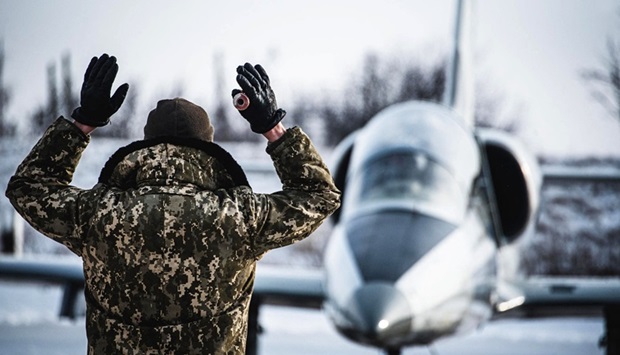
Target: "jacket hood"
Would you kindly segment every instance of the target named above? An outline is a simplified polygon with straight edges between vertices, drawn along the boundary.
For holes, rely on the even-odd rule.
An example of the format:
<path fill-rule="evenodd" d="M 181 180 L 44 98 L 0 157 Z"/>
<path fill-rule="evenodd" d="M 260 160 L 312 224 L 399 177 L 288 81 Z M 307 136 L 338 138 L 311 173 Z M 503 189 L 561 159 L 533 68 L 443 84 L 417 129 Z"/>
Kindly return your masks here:
<path fill-rule="evenodd" d="M 198 139 L 167 136 L 160 136 L 152 139 L 137 141 L 119 149 L 112 155 L 104 166 L 99 177 L 99 183 L 124 189 L 145 186 L 163 186 L 193 184 L 205 189 L 228 188 L 238 186 L 250 186 L 243 170 L 227 151 L 216 144 Z"/>

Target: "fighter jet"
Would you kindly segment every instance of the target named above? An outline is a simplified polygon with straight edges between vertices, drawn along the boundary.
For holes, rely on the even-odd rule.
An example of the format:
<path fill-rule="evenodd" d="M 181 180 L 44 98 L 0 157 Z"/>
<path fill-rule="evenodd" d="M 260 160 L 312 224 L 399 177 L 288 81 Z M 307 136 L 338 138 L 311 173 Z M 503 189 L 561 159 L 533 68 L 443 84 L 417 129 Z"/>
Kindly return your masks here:
<path fill-rule="evenodd" d="M 275 274 L 256 278 L 256 303 L 268 302 L 270 298 L 297 299 L 303 296 L 318 299 L 337 331 L 352 341 L 377 347 L 391 355 L 400 354 L 402 347 L 429 344 L 440 338 L 473 330 L 500 315 L 521 316 L 514 310 L 554 309 L 556 313 L 568 314 L 587 305 L 604 309 L 608 327 L 607 334 L 608 353 L 615 351 L 618 340 L 610 325 L 619 321 L 620 280 L 524 279 L 518 268 L 519 260 L 518 241 L 533 231 L 539 210 L 540 191 L 543 179 L 591 179 L 593 175 L 576 172 L 542 172 L 534 157 L 517 139 L 499 130 L 473 128 L 474 100 L 469 49 L 470 3 L 458 0 L 456 8 L 454 44 L 447 74 L 447 86 L 441 103 L 413 101 L 396 104 L 381 111 L 362 128 L 343 140 L 334 151 L 332 169 L 336 183 L 343 193 L 343 205 L 332 217 L 334 229 L 325 250 L 323 275 L 296 276 L 296 283 L 279 283 L 284 279 Z M 596 177 L 620 182 L 620 173 Z"/>
<path fill-rule="evenodd" d="M 336 183 L 343 193 L 343 205 L 331 218 L 335 227 L 326 247 L 323 269 L 303 272 L 268 268 L 259 263 L 250 312 L 247 354 L 256 354 L 259 335 L 258 313 L 262 305 L 274 303 L 322 308 L 337 331 L 351 341 L 376 347 L 391 355 L 399 354 L 405 347 L 431 344 L 438 339 L 471 331 L 501 315 L 522 316 L 519 310 L 550 309 L 563 313 L 583 307 L 603 308 L 607 325 L 607 347 L 609 355 L 619 348 L 615 324 L 620 324 L 620 280 L 523 279 L 518 272 L 518 241 L 532 231 L 539 211 L 540 190 L 543 179 L 572 179 L 584 177 L 565 171 L 545 174 L 530 153 L 514 138 L 500 131 L 476 129 L 473 124 L 473 82 L 471 78 L 468 36 L 471 18 L 468 1 L 459 1 L 456 8 L 454 45 L 448 70 L 446 91 L 442 103 L 413 101 L 396 104 L 380 112 L 364 127 L 344 139 L 334 151 L 331 168 Z M 81 266 L 24 261 L 0 260 L 0 274 L 59 281 L 67 284 L 61 315 L 72 317 L 76 316 L 75 302 L 83 285 Z M 612 174 L 603 178 L 619 181 L 620 175 Z"/>

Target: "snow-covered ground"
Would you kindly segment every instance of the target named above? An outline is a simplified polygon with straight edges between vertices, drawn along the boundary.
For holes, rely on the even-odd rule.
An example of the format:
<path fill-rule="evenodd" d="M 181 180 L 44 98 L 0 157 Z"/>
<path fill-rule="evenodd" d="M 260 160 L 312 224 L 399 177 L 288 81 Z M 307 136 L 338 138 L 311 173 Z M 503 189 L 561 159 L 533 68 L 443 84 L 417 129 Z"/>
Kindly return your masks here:
<path fill-rule="evenodd" d="M 598 341 L 603 331 L 603 320 L 597 317 L 581 318 L 505 319 L 494 321 L 474 333 L 443 339 L 432 345 L 435 354 L 446 355 L 481 355 L 488 354 L 537 355 L 560 354 L 564 355 L 605 354 L 598 346 Z M 22 355 L 55 354 L 62 355 L 85 354 L 86 341 L 84 317 L 73 321 L 57 319 L 61 294 L 59 288 L 53 286 L 31 285 L 0 281 L 0 354 Z M 340 336 L 333 328 L 322 311 L 273 306 L 261 307 L 260 322 L 264 330 L 259 339 L 260 355 L 311 355 L 322 354 L 361 355 L 379 355 L 378 350 L 353 343 Z M 426 347 L 406 348 L 402 355 L 430 355 L 430 351 Z"/>
<path fill-rule="evenodd" d="M 523 242 L 523 267 L 527 274 L 552 275 L 572 275 L 587 276 L 591 275 L 608 276 L 620 276 L 620 178 L 616 181 L 576 181 L 556 182 L 545 184 L 542 189 L 540 214 L 535 234 Z M 616 162 L 614 167 L 619 168 L 620 162 Z"/>

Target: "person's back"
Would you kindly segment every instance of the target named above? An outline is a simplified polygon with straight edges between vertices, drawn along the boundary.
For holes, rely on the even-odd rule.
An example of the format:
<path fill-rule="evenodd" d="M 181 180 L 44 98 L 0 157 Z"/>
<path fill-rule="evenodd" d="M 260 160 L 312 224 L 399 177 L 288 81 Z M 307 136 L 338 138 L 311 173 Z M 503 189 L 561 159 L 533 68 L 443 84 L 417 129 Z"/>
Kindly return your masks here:
<path fill-rule="evenodd" d="M 255 132 L 262 133 L 270 140 L 267 150 L 284 185 L 283 191 L 272 194 L 253 194 L 241 168 L 227 152 L 212 142 L 213 132 L 208 116 L 201 108 L 183 99 L 162 100 L 149 116 L 145 129 L 145 140 L 135 142 L 115 153 L 103 169 L 98 184 L 90 190 L 81 190 L 68 185 L 82 150 L 87 146 L 89 134 L 99 123 L 88 120 L 81 122 L 80 109 L 74 111 L 75 125 L 61 118 L 56 121 L 21 165 L 9 184 L 7 195 L 16 208 L 36 229 L 67 246 L 83 258 L 86 281 L 88 353 L 176 353 L 243 354 L 245 346 L 248 307 L 253 287 L 256 261 L 267 251 L 306 238 L 339 204 L 339 196 L 327 169 L 306 135 L 298 127 L 285 131 L 280 122 L 285 112 L 277 107 L 266 73 L 258 66 L 246 65 L 238 69 L 238 82 L 250 99 L 250 107 L 242 113 Z M 89 77 L 105 69 L 112 57 L 103 56 L 89 65 L 82 93 L 82 108 Z M 112 100 L 109 87 L 104 99 Z M 107 123 L 109 115 L 100 121 Z"/>

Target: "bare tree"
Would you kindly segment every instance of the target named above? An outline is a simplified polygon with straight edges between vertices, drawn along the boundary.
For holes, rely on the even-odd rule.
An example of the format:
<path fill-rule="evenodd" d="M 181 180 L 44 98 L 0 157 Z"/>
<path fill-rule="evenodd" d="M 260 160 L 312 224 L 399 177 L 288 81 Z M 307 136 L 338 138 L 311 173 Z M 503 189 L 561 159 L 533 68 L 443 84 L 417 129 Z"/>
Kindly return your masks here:
<path fill-rule="evenodd" d="M 392 79 L 389 74 L 382 70 L 379 57 L 375 54 L 368 54 L 365 58 L 359 90 L 361 94 L 361 105 L 362 111 L 361 120 L 366 122 L 379 111 L 384 108 L 390 103 L 389 92 L 389 81 Z"/>
<path fill-rule="evenodd" d="M 30 133 L 37 135 L 43 132 L 59 115 L 59 111 L 58 92 L 56 82 L 56 66 L 53 62 L 48 64 L 47 71 L 48 95 L 47 102 L 45 105 L 41 105 L 34 113 L 31 117 L 30 122 L 30 128 L 29 126 Z"/>
<path fill-rule="evenodd" d="M 339 96 L 340 102 L 326 100 L 318 109 L 318 115 L 323 118 L 328 144 L 335 144 L 341 141 L 345 136 L 366 124 L 379 111 L 396 101 L 390 94 L 390 81 L 394 79 L 394 72 L 384 69 L 377 54 L 367 54 L 365 58 L 361 75 L 353 78 L 351 86 L 346 88 L 345 93 Z"/>
<path fill-rule="evenodd" d="M 70 117 L 73 111 L 79 104 L 79 100 L 77 95 L 73 89 L 73 83 L 71 71 L 71 57 L 69 53 L 67 53 L 61 58 L 62 78 L 62 114 L 66 117 Z"/>
<path fill-rule="evenodd" d="M 236 137 L 235 131 L 230 122 L 229 109 L 230 104 L 226 105 L 225 103 L 230 103 L 230 98 L 228 97 L 224 87 L 224 80 L 223 57 L 222 53 L 215 53 L 214 58 L 215 94 L 215 107 L 213 114 L 210 118 L 213 122 L 215 130 L 214 134 L 218 141 L 235 141 L 240 137 Z"/>
<path fill-rule="evenodd" d="M 4 70 L 4 64 L 5 56 L 3 42 L 0 42 L 0 137 L 5 136 L 10 136 L 15 134 L 16 129 L 16 125 L 9 122 L 6 112 L 10 101 L 10 93 L 9 89 L 4 84 L 4 78 L 3 74 Z"/>
<path fill-rule="evenodd" d="M 341 101 L 327 100 L 317 106 L 318 114 L 323 120 L 328 144 L 338 144 L 346 135 L 363 126 L 380 111 L 390 105 L 410 100 L 418 100 L 436 102 L 441 100 L 445 86 L 446 78 L 446 60 L 441 60 L 430 66 L 423 66 L 418 63 L 395 58 L 383 60 L 378 55 L 370 54 L 365 57 L 362 74 L 352 80 L 353 84 L 345 89 L 347 93 L 335 96 Z M 500 115 L 501 109 L 505 107 L 504 102 L 496 92 L 491 95 L 478 97 L 476 109 L 476 126 L 491 127 L 511 132 L 517 131 L 519 127 L 516 117 L 505 117 Z"/>
<path fill-rule="evenodd" d="M 581 75 L 587 81 L 594 85 L 591 92 L 593 97 L 608 111 L 611 116 L 620 121 L 620 42 L 610 37 L 607 40 L 607 51 L 606 55 L 603 59 L 603 65 L 599 68 L 585 70 Z"/>
<path fill-rule="evenodd" d="M 340 103 L 328 100 L 320 107 L 319 116 L 323 118 L 328 144 L 338 144 L 345 136 L 364 125 L 381 110 L 395 103 L 412 100 L 440 101 L 445 83 L 445 63 L 440 62 L 428 69 L 416 63 L 410 62 L 403 62 L 401 58 L 389 60 L 382 60 L 377 54 L 369 54 L 364 58 L 363 68 L 360 75 L 351 80 L 353 84 L 345 89 L 346 93 L 337 97 L 341 99 Z"/>
<path fill-rule="evenodd" d="M 58 95 L 58 91 L 56 71 L 56 64 L 54 63 L 49 64 L 47 69 L 48 77 L 48 113 L 52 120 L 60 115 L 60 108 Z"/>
<path fill-rule="evenodd" d="M 74 91 L 71 67 L 71 57 L 70 53 L 65 53 L 61 59 L 61 91 L 59 94 L 56 72 L 56 64 L 52 61 L 48 66 L 47 70 L 48 94 L 47 103 L 38 107 L 31 117 L 30 131 L 34 134 L 39 134 L 45 130 L 53 120 L 62 115 L 65 117 L 70 117 L 74 109 L 79 106 L 79 89 Z M 111 125 L 107 129 L 99 130 L 95 130 L 92 134 L 93 136 L 127 138 L 132 134 L 129 128 L 129 118 L 134 115 L 136 107 L 136 99 L 135 90 L 130 90 L 119 113 L 115 115 Z"/>
<path fill-rule="evenodd" d="M 402 76 L 402 80 L 399 91 L 399 101 L 403 101 L 417 99 L 436 102 L 440 102 L 445 86 L 445 71 L 446 63 L 442 61 L 437 63 L 428 70 L 423 69 L 421 66 L 410 66 L 406 67 Z"/>

